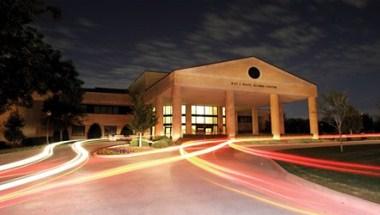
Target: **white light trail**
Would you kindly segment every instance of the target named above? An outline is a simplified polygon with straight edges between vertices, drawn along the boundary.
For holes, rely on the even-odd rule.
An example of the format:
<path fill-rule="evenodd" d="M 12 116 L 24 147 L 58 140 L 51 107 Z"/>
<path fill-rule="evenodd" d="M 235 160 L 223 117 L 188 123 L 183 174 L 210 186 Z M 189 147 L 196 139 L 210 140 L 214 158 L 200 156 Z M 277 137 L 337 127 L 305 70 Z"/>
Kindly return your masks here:
<path fill-rule="evenodd" d="M 29 183 L 42 179 L 58 174 L 80 165 L 88 159 L 89 155 L 88 151 L 84 148 L 82 147 L 82 143 L 88 142 L 91 141 L 95 141 L 98 139 L 92 139 L 94 140 L 90 140 L 78 141 L 72 144 L 72 148 L 76 153 L 77 155 L 71 160 L 54 168 L 53 168 L 30 175 L 12 180 L 11 181 L 0 184 L 0 191 L 6 190 L 9 189 Z"/>
<path fill-rule="evenodd" d="M 192 141 L 187 143 L 183 145 L 173 146 L 167 148 L 151 150 L 149 151 L 139 152 L 127 154 L 113 155 L 102 155 L 96 154 L 97 157 L 104 158 L 127 158 L 141 156 L 155 154 L 159 153 L 170 152 L 179 150 L 184 147 L 188 147 L 202 145 L 207 144 L 214 143 L 219 140 L 215 140 L 214 138 L 214 140 L 204 141 Z M 114 147 L 110 147 L 110 148 L 117 147 L 119 146 L 112 146 Z M 222 141 L 224 140 L 220 140 L 221 142 Z"/>
<path fill-rule="evenodd" d="M 62 141 L 50 144 L 47 145 L 40 153 L 24 159 L 17 161 L 1 165 L 0 166 L 0 172 L 3 171 L 19 167 L 29 165 L 33 163 L 41 161 L 46 159 L 50 157 L 54 154 L 54 148 L 59 145 L 71 142 L 78 141 L 76 140 L 70 140 L 68 141 Z"/>

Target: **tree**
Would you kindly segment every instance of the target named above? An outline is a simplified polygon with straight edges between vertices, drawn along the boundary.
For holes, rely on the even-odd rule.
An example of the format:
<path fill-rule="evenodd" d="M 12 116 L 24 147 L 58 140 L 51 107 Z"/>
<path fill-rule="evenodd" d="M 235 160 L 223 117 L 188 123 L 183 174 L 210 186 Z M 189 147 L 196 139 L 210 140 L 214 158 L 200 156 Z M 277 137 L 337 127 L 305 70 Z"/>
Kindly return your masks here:
<path fill-rule="evenodd" d="M 4 131 L 4 137 L 12 144 L 10 145 L 16 146 L 20 145 L 22 141 L 25 137 L 22 131 L 22 129 L 24 126 L 24 119 L 19 115 L 18 111 L 14 111 L 16 112 L 12 112 L 7 120 L 4 125 L 5 130 Z"/>
<path fill-rule="evenodd" d="M 344 120 L 344 123 L 342 127 L 342 130 L 351 134 L 355 132 L 356 133 L 360 132 L 363 127 L 362 117 L 358 110 L 351 105 L 349 105 L 348 108 L 346 116 Z"/>
<path fill-rule="evenodd" d="M 369 113 L 365 113 L 361 115 L 363 130 L 365 132 L 373 132 L 375 127 L 375 123 L 373 117 L 368 114 Z"/>
<path fill-rule="evenodd" d="M 344 121 L 346 118 L 350 110 L 350 106 L 348 102 L 348 98 L 345 94 L 338 92 L 333 91 L 329 93 L 322 96 L 322 100 L 320 104 L 321 110 L 321 112 L 323 116 L 325 121 L 334 126 L 339 134 L 340 144 L 340 151 L 343 152 L 343 143 L 341 139 L 342 133 L 342 128 Z"/>
<path fill-rule="evenodd" d="M 32 95 L 36 92 L 41 95 L 50 92 L 54 94 L 60 92 L 66 93 L 64 86 L 71 82 L 79 81 L 74 73 L 70 73 L 71 70 L 67 70 L 71 62 L 62 60 L 61 53 L 53 48 L 43 40 L 43 36 L 33 25 L 37 17 L 47 13 L 52 14 L 54 18 L 58 18 L 60 14 L 58 9 L 46 4 L 44 0 L 30 0 L 26 1 L 16 0 L 1 0 L 0 3 L 0 99 L 0 113 L 7 111 L 11 105 L 30 107 L 33 101 Z"/>
<path fill-rule="evenodd" d="M 82 97 L 83 93 L 79 86 L 73 85 L 71 90 L 65 93 L 57 93 L 45 100 L 43 106 L 43 112 L 45 113 L 45 117 L 43 121 L 44 125 L 48 122 L 52 124 L 54 129 L 59 131 L 61 142 L 63 139 L 63 131 L 70 126 L 75 125 L 81 125 L 81 120 L 84 115 L 84 111 L 81 105 Z"/>
<path fill-rule="evenodd" d="M 155 114 L 153 110 L 153 106 L 148 104 L 148 105 L 144 102 L 142 94 L 134 93 L 131 94 L 133 105 L 133 118 L 129 125 L 134 132 L 138 134 L 139 138 L 139 147 L 143 146 L 142 145 L 142 137 L 144 133 L 147 129 L 149 129 L 155 125 L 157 120 Z"/>

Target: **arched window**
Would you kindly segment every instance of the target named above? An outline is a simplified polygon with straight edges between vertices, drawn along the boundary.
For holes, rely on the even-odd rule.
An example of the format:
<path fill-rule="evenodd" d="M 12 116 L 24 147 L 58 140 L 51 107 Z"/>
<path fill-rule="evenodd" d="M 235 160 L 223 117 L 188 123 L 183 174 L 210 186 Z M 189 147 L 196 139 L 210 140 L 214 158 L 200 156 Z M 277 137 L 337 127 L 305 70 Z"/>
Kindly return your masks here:
<path fill-rule="evenodd" d="M 88 131 L 87 136 L 88 139 L 100 138 L 102 135 L 102 133 L 100 125 L 96 123 L 95 123 L 91 125 Z"/>

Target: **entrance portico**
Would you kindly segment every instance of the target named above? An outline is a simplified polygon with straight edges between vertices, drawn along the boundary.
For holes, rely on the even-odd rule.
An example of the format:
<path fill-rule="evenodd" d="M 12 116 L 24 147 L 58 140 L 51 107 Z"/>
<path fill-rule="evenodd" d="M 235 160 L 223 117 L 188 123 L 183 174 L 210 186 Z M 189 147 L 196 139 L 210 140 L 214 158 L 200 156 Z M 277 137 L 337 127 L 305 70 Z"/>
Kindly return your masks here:
<path fill-rule="evenodd" d="M 267 108 L 270 113 L 271 132 L 274 139 L 280 139 L 282 134 L 285 134 L 283 112 L 283 104 L 302 100 L 307 101 L 309 107 L 310 131 L 314 138 L 318 138 L 317 101 L 317 87 L 313 84 L 253 57 L 229 61 L 173 71 L 145 90 L 145 100 L 155 105 L 156 113 L 158 119 L 155 128 L 155 135 L 166 135 L 176 140 L 185 134 L 225 134 L 231 137 L 235 137 L 239 130 L 239 126 L 251 129 L 251 134 L 258 135 L 260 130 L 259 121 L 265 119 L 266 113 L 262 113 L 262 108 Z M 245 113 L 247 117 L 240 116 L 239 113 Z"/>

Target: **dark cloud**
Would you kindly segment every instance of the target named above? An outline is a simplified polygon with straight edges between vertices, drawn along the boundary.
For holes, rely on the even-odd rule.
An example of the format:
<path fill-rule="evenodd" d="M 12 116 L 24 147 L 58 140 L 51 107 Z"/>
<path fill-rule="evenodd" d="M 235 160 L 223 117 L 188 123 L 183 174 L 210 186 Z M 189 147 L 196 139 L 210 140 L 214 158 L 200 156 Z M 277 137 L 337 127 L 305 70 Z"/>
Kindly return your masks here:
<path fill-rule="evenodd" d="M 317 83 L 322 93 L 332 89 L 344 90 L 351 96 L 354 103 L 365 111 L 373 111 L 377 98 L 375 92 L 376 80 L 380 80 L 380 37 L 378 13 L 379 4 L 374 0 L 337 0 L 283 1 L 267 0 L 247 1 L 243 0 L 227 1 L 193 1 L 177 3 L 142 1 L 116 1 L 105 5 L 89 1 L 86 8 L 81 7 L 74 1 L 57 1 L 62 8 L 65 18 L 59 23 L 43 23 L 41 28 L 47 36 L 47 40 L 64 51 L 65 56 L 74 60 L 87 86 L 118 87 L 126 88 L 140 73 L 146 70 L 165 71 L 226 59 L 250 56 L 256 56 Z"/>

